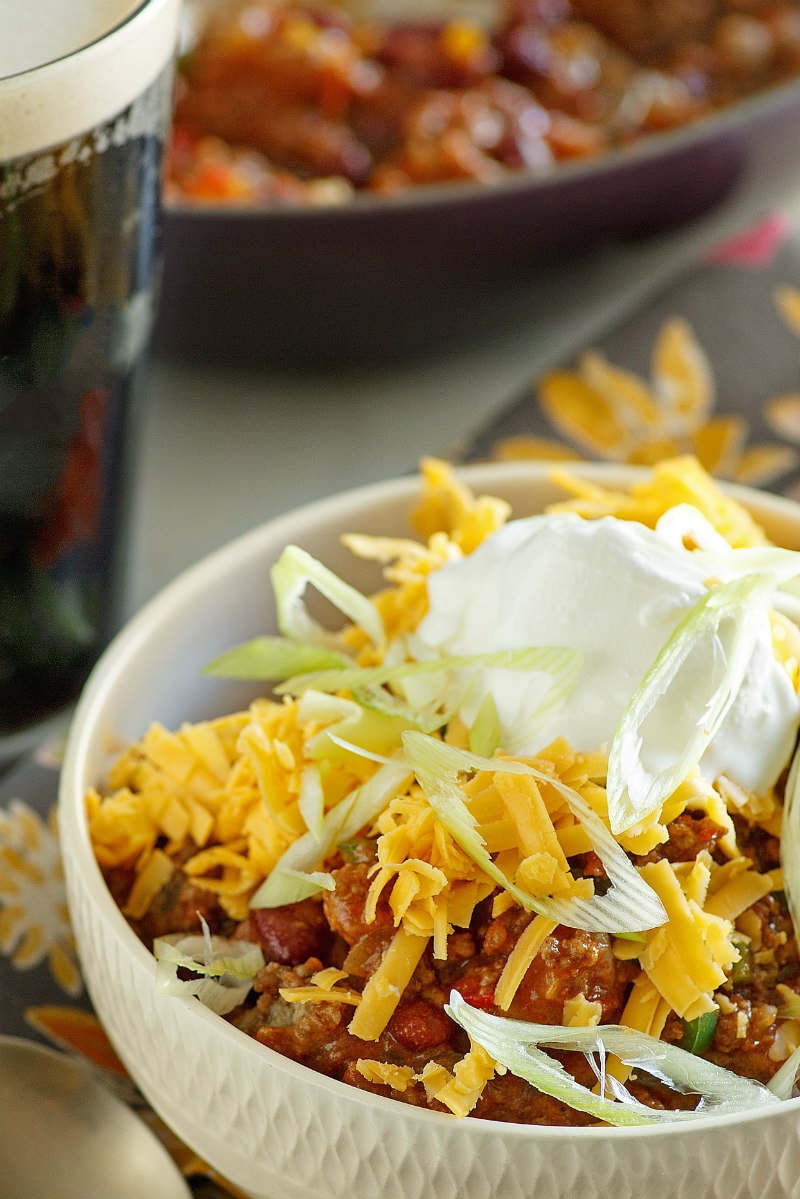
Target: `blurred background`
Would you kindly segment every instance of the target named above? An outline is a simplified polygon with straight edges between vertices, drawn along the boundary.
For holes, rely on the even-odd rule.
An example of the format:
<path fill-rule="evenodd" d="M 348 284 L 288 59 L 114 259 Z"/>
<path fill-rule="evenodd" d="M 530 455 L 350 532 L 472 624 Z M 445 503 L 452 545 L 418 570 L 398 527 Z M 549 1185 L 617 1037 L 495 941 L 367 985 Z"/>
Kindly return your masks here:
<path fill-rule="evenodd" d="M 215 201 L 213 170 L 199 205 L 177 187 L 199 186 L 173 147 L 164 229 L 165 261 L 161 306 L 147 383 L 128 589 L 129 612 L 196 558 L 263 520 L 338 490 L 413 470 L 422 454 L 473 455 L 487 450 L 485 430 L 502 433 L 503 414 L 527 405 L 529 425 L 536 417 L 535 379 L 617 333 L 615 352 L 623 354 L 628 324 L 661 296 L 669 312 L 670 290 L 708 261 L 714 247 L 778 216 L 783 223 L 782 284 L 795 285 L 792 233 L 800 217 L 800 7 L 749 0 L 660 7 L 634 0 L 612 5 L 586 0 L 514 0 L 512 29 L 503 35 L 516 79 L 565 110 L 567 127 L 544 124 L 530 137 L 530 114 L 509 118 L 515 148 L 534 162 L 539 153 L 571 156 L 552 171 L 510 172 L 488 185 L 449 176 L 440 162 L 432 185 L 393 190 L 394 173 L 381 196 L 358 191 L 343 203 L 240 205 Z M 251 88 L 261 60 L 278 126 L 296 117 L 295 95 L 286 79 L 302 69 L 291 56 L 302 41 L 306 72 L 323 39 L 318 28 L 280 37 L 256 4 L 216 49 L 237 62 L 230 111 L 255 123 Z M 724 274 L 705 283 L 700 306 L 733 358 L 760 356 L 752 310 L 771 308 L 769 278 L 738 287 L 735 314 Z M 219 83 L 219 62 L 192 58 L 197 22 L 188 31 L 176 125 L 190 141 L 200 105 Z M 487 89 L 486 44 L 469 24 L 474 6 L 452 5 L 457 87 Z M 674 73 L 669 79 L 618 61 L 619 47 L 643 30 Z M 721 95 L 755 91 L 694 122 L 684 123 L 679 104 L 705 101 L 710 79 Z M 336 59 L 337 112 L 356 112 L 352 124 L 359 133 L 359 84 Z M 598 155 L 575 147 L 598 131 L 617 139 Z M 615 104 L 615 123 L 583 119 L 600 104 Z M 193 72 L 207 91 L 187 104 L 185 79 Z M 302 101 L 328 95 L 321 68 Z M 792 391 L 795 347 L 788 337 L 785 388 Z M 717 396 L 718 408 L 748 406 L 748 395 Z M 419 21 L 431 4 L 417 0 L 401 9 Z M 422 50 L 396 52 L 425 74 Z M 776 69 L 785 79 L 764 92 L 757 81 Z M 506 119 L 508 104 L 491 95 L 491 116 Z M 205 2 L 184 11 L 203 14 L 216 6 Z M 654 137 L 636 137 L 660 122 L 665 126 Z M 394 44 L 386 43 L 381 62 L 393 61 Z M 276 132 L 254 129 L 267 145 Z M 247 158 L 248 187 L 256 168 Z M 484 156 L 480 170 L 497 167 Z"/>

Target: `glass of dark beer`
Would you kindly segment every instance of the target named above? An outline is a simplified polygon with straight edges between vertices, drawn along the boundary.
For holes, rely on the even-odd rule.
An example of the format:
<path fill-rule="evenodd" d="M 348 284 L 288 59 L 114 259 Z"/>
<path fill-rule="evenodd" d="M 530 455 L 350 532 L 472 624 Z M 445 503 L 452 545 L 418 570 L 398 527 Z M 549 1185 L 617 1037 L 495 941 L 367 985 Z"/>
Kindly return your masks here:
<path fill-rule="evenodd" d="M 0 567 L 0 767 L 63 722 L 88 673 L 121 618 L 127 512 L 143 367 L 158 285 L 161 161 L 169 122 L 180 0 L 0 0 Z"/>

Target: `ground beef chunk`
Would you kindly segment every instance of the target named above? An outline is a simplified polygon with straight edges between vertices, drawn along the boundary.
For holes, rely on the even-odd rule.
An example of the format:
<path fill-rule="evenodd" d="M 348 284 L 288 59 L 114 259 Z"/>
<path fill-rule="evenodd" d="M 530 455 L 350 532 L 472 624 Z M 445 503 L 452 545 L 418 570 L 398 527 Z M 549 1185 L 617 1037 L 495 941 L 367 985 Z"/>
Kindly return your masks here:
<path fill-rule="evenodd" d="M 756 825 L 751 824 L 740 817 L 734 816 L 733 821 L 736 833 L 737 843 L 744 854 L 752 860 L 755 868 L 760 872 L 765 872 L 780 866 L 780 840 L 763 829 Z"/>
<path fill-rule="evenodd" d="M 235 925 L 220 906 L 216 895 L 209 890 L 196 886 L 182 870 L 176 869 L 169 881 L 154 898 L 144 916 L 138 919 L 131 919 L 130 923 L 142 941 L 149 946 L 158 938 L 175 932 L 200 933 L 204 920 L 212 934 L 232 935 Z M 107 881 L 118 903 L 124 908 L 133 880 L 133 872 L 117 870 L 109 874 Z"/>
<path fill-rule="evenodd" d="M 351 947 L 375 929 L 393 924 L 393 916 L 387 901 L 382 896 L 378 903 L 374 921 L 367 923 L 365 919 L 365 904 L 370 885 L 370 863 L 364 860 L 345 864 L 332 872 L 335 884 L 335 890 L 325 892 L 323 902 L 325 915 L 331 929 L 342 937 Z"/>
<path fill-rule="evenodd" d="M 366 933 L 352 946 L 344 959 L 342 966 L 350 975 L 364 982 L 376 971 L 392 939 L 394 929 L 390 927 L 381 927 Z"/>
<path fill-rule="evenodd" d="M 493 1078 L 486 1086 L 473 1114 L 477 1117 L 490 1120 L 511 1121 L 526 1124 L 565 1126 L 584 1126 L 595 1122 L 593 1118 L 568 1107 L 557 1100 L 536 1091 L 522 1080 L 509 1073 Z"/>
<path fill-rule="evenodd" d="M 360 1058 L 374 1058 L 399 1064 L 411 1064 L 420 1069 L 437 1049 L 452 1063 L 466 1048 L 461 1033 L 443 1012 L 440 992 L 435 992 L 435 1003 L 421 995 L 427 976 L 424 970 L 395 1013 L 378 1042 L 363 1042 L 346 1031 L 353 1013 L 350 1005 L 330 1002 L 312 1003 L 290 1003 L 280 996 L 280 989 L 306 985 L 310 976 L 323 965 L 318 960 L 312 960 L 294 969 L 270 962 L 257 975 L 253 986 L 258 997 L 253 1009 L 238 1013 L 235 1023 L 262 1043 L 291 1058 L 325 1074 L 339 1078 Z M 450 1042 L 458 1042 L 457 1050 Z"/>
<path fill-rule="evenodd" d="M 773 1005 L 748 999 L 733 993 L 729 1000 L 734 1011 L 721 1011 L 711 1047 L 705 1055 L 711 1061 L 762 1082 L 768 1082 L 776 1071 L 780 1063 L 769 1056 L 775 1045 L 777 1008 Z"/>
<path fill-rule="evenodd" d="M 693 861 L 703 849 L 713 855 L 719 841 L 726 831 L 707 816 L 699 812 L 685 811 L 667 826 L 669 837 L 667 841 L 648 854 L 636 857 L 635 861 L 638 866 L 664 858 L 671 862 Z"/>
<path fill-rule="evenodd" d="M 537 1022 L 562 1023 L 565 1001 L 581 995 L 590 1002 L 599 1002 L 602 1008 L 600 1023 L 613 1023 L 617 1021 L 624 1005 L 628 971 L 612 955 L 610 937 L 606 934 L 559 927 L 545 941 L 528 970 L 513 1000 L 508 1014 L 514 1018 Z"/>
<path fill-rule="evenodd" d="M 274 963 L 267 964 L 255 978 L 254 989 L 258 996 L 255 1008 L 241 1017 L 236 1023 L 260 1042 L 285 1056 L 328 1075 L 341 1076 L 341 1047 L 355 1040 L 346 1034 L 346 1025 L 353 1011 L 349 1006 L 336 1003 L 291 1003 L 282 999 L 278 991 L 283 988 L 307 985 L 310 975 L 323 966 L 321 962 L 312 958 L 308 963 L 295 969 Z M 350 1055 L 355 1047 L 348 1047 Z"/>
<path fill-rule="evenodd" d="M 741 948 L 742 961 L 733 968 L 732 988 L 753 998 L 780 1004 L 775 987 L 781 982 L 796 986 L 800 985 L 800 957 L 791 919 L 781 893 L 772 893 L 751 906 L 750 913 L 759 923 L 755 943 L 744 943 Z"/>
<path fill-rule="evenodd" d="M 635 969 L 613 957 L 609 935 L 559 927 L 545 941 L 530 966 L 515 996 L 508 1014 L 515 1018 L 537 1022 L 562 1023 L 565 1002 L 581 994 L 588 1001 L 601 1003 L 602 1022 L 616 1022 L 622 1010 L 627 988 Z M 488 924 L 479 953 L 445 973 L 448 980 L 472 1005 L 494 1011 L 494 991 L 508 956 L 531 918 L 529 914 L 513 907 Z"/>

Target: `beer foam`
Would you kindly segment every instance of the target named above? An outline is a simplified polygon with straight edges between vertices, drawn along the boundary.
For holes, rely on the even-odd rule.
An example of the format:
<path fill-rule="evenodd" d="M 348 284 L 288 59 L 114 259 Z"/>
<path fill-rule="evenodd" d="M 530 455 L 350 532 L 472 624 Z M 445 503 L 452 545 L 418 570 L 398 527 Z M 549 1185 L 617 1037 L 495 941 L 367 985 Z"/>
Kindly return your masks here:
<path fill-rule="evenodd" d="M 97 0 L 93 3 L 74 4 L 74 0 L 37 0 L 37 4 L 20 4 L 19 0 L 0 0 L 0 26 L 3 30 L 3 38 L 0 42 L 0 78 L 32 69 L 66 56 L 96 40 L 130 16 L 140 5 L 141 0 Z"/>
<path fill-rule="evenodd" d="M 71 0 L 0 0 L 0 155 L 0 161 L 6 161 L 56 146 L 84 133 L 122 112 L 155 81 L 175 56 L 181 0 L 83 0 L 79 6 Z"/>

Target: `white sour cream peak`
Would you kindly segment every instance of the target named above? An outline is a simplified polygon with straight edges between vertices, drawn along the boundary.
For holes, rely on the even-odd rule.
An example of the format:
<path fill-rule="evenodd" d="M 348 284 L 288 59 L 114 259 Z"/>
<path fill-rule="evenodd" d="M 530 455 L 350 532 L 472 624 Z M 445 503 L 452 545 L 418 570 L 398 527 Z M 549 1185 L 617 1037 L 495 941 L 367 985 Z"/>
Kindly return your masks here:
<path fill-rule="evenodd" d="M 496 670 L 485 671 L 471 691 L 463 714 L 469 722 L 489 690 L 494 698 L 507 751 L 518 754 L 532 753 L 562 735 L 578 750 L 591 751 L 610 744 L 623 711 L 678 623 L 706 590 L 704 569 L 691 552 L 640 524 L 611 518 L 587 521 L 570 512 L 511 521 L 466 558 L 447 564 L 429 579 L 430 608 L 417 633 L 427 650 L 445 655 L 473 654 L 537 645 L 579 648 L 585 658 L 577 682 L 564 704 L 535 728 L 527 717 L 548 688 L 542 675 Z M 699 766 L 709 780 L 724 772 L 745 787 L 762 792 L 775 783 L 791 754 L 800 715 L 800 704 L 785 670 L 773 655 L 769 620 L 766 614 L 742 687 Z M 697 656 L 697 678 L 713 665 Z M 692 705 L 690 670 L 683 702 Z M 669 730 L 664 730 L 663 746 L 669 751 Z M 711 656 L 725 652 L 719 643 Z"/>

